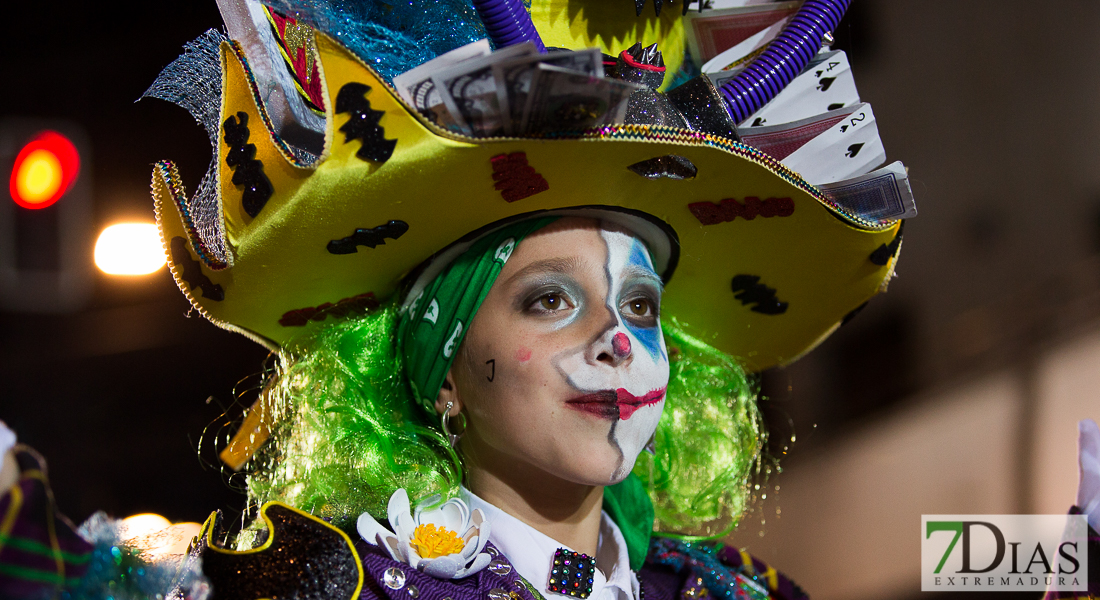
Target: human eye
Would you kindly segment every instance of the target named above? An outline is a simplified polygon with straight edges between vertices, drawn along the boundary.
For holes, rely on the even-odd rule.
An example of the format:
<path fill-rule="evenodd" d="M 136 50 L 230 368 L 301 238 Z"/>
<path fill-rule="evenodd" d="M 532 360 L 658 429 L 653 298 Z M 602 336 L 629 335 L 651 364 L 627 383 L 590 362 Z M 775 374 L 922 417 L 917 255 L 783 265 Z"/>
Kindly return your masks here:
<path fill-rule="evenodd" d="M 627 321 L 637 326 L 644 327 L 652 327 L 656 326 L 659 315 L 659 308 L 658 301 L 654 298 L 644 295 L 636 295 L 627 298 L 620 304 L 620 312 Z"/>
<path fill-rule="evenodd" d="M 527 312 L 535 314 L 547 314 L 563 312 L 575 308 L 575 304 L 567 293 L 561 290 L 540 290 L 528 296 L 528 301 L 525 303 Z"/>

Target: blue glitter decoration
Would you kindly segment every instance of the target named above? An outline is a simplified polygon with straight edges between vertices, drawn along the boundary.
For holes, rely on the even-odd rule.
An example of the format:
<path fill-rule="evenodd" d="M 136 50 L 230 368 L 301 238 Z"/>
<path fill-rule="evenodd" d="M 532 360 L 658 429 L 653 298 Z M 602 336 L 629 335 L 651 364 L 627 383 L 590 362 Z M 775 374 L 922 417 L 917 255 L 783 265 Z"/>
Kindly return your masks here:
<path fill-rule="evenodd" d="M 385 3 L 373 0 L 264 0 L 265 4 L 278 12 L 309 24 L 341 42 L 389 81 L 395 76 L 451 50 L 487 37 L 487 32 L 469 0 L 407 0 L 403 2 Z"/>
<path fill-rule="evenodd" d="M 769 596 L 766 583 L 760 580 L 760 575 L 749 572 L 743 568 L 733 568 L 723 563 L 718 556 L 719 545 L 715 543 L 699 542 L 683 542 L 669 538 L 653 537 L 647 562 L 668 566 L 677 572 L 688 569 L 699 578 L 711 597 L 717 600 L 767 600 Z"/>
<path fill-rule="evenodd" d="M 168 597 L 172 591 L 178 592 L 178 597 L 190 600 L 204 600 L 210 596 L 210 585 L 201 572 L 200 566 L 183 558 L 166 558 L 154 561 L 139 549 L 127 547 L 120 539 L 121 522 L 109 518 L 103 512 L 97 512 L 80 527 L 79 533 L 94 545 L 87 572 L 79 582 L 51 597 L 62 600 L 151 600 Z"/>

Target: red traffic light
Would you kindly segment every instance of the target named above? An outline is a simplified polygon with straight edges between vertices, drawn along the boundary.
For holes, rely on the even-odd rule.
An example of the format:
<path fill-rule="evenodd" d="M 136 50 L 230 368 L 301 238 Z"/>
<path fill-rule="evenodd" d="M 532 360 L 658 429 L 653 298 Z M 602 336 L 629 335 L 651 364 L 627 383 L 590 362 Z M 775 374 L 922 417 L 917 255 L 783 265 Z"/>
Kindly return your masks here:
<path fill-rule="evenodd" d="M 50 206 L 62 197 L 68 190 L 78 175 L 80 163 L 79 154 L 71 141 L 59 133 L 52 131 L 45 131 L 36 135 L 21 149 L 14 162 L 10 182 L 10 192 L 13 199 L 18 205 L 30 209 L 38 209 Z"/>

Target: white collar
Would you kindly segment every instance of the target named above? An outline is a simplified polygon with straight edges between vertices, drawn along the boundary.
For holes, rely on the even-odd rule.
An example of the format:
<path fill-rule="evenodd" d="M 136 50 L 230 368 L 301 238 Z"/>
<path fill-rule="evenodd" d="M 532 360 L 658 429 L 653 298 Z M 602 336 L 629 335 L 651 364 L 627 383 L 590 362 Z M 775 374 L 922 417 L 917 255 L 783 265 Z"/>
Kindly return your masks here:
<path fill-rule="evenodd" d="M 490 523 L 489 541 L 504 555 L 518 572 L 548 600 L 557 600 L 569 597 L 550 592 L 547 588 L 554 553 L 559 548 L 572 549 L 542 533 L 499 508 L 485 501 L 463 487 L 462 491 L 464 498 L 471 510 L 480 509 Z M 636 575 L 630 568 L 628 550 L 620 529 L 610 518 L 606 512 L 602 512 L 593 587 L 589 600 L 639 600 L 639 585 Z"/>

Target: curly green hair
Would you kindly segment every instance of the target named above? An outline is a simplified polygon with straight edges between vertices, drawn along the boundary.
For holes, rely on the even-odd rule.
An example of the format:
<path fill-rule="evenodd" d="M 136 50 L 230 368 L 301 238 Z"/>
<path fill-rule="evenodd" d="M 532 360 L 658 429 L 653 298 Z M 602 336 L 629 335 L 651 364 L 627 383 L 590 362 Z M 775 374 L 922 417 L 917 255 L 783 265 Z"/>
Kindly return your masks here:
<path fill-rule="evenodd" d="M 250 502 L 255 506 L 274 499 L 332 520 L 337 526 L 350 527 L 361 512 L 384 516 L 388 499 L 397 488 L 406 488 L 411 498 L 454 497 L 463 479 L 463 461 L 442 435 L 438 419 L 413 401 L 394 336 L 398 315 L 392 302 L 360 318 L 333 323 L 315 333 L 296 355 L 283 355 L 265 387 L 264 398 L 258 409 L 272 412 L 264 420 L 274 424 L 271 439 L 251 461 L 247 487 Z M 671 371 L 664 411 L 656 430 L 654 454 L 642 453 L 634 468 L 654 504 L 657 531 L 689 533 L 714 530 L 705 526 L 717 522 L 735 524 L 745 507 L 749 484 L 763 448 L 764 434 L 756 404 L 757 387 L 733 358 L 687 334 L 675 319 L 663 319 L 663 329 L 669 352 Z"/>

